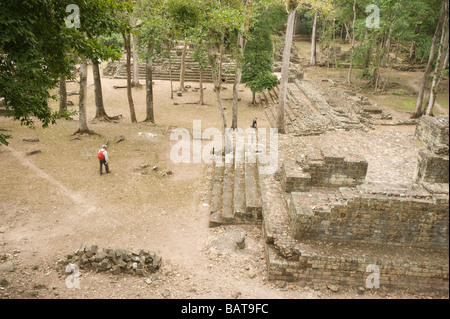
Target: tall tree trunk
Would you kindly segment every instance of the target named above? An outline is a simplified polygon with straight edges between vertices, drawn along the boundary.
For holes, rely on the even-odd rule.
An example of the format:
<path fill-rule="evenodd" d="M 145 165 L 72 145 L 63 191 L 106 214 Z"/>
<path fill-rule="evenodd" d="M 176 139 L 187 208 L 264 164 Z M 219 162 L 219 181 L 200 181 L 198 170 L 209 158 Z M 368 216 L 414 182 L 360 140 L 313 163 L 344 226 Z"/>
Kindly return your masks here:
<path fill-rule="evenodd" d="M 101 119 L 108 118 L 108 116 L 105 110 L 102 92 L 102 87 L 101 80 L 100 69 L 98 61 L 93 61 L 93 67 L 92 65 L 93 71 L 94 84 L 95 92 L 96 116 L 94 117 L 97 119 Z"/>
<path fill-rule="evenodd" d="M 199 69 L 200 76 L 199 78 L 200 94 L 199 103 L 200 105 L 204 105 L 204 98 L 203 81 L 203 70 L 201 66 Z"/>
<path fill-rule="evenodd" d="M 222 84 L 221 76 L 222 60 L 221 52 L 220 48 L 219 51 L 216 55 L 213 67 L 217 70 L 213 70 L 213 79 L 217 100 L 220 114 L 222 121 L 222 128 L 223 136 L 225 136 L 225 131 L 227 127 L 227 123 L 225 114 L 223 106 L 221 94 Z"/>
<path fill-rule="evenodd" d="M 421 117 L 423 113 L 423 102 L 425 94 L 426 87 L 428 82 L 428 77 L 432 69 L 433 63 L 435 59 L 435 54 L 437 41 L 440 36 L 442 27 L 445 17 L 445 11 L 447 7 L 448 2 L 444 1 L 442 4 L 441 12 L 438 24 L 435 33 L 433 37 L 428 63 L 424 74 L 419 92 L 415 111 L 412 117 L 417 118 Z"/>
<path fill-rule="evenodd" d="M 240 55 L 237 61 L 237 68 L 235 76 L 235 79 L 233 87 L 233 96 L 232 119 L 232 129 L 237 129 L 238 125 L 238 105 L 239 97 L 238 99 L 239 90 L 239 86 L 241 82 L 242 76 L 242 64 L 241 59 L 243 56 L 246 42 L 244 38 L 240 33 L 238 37 L 238 41 L 239 53 Z"/>
<path fill-rule="evenodd" d="M 354 17 L 353 15 L 352 30 L 351 49 L 351 58 L 350 65 L 348 73 L 348 78 L 347 80 L 350 85 L 352 82 L 352 74 L 354 59 L 353 55 L 355 51 L 355 42 L 356 38 L 355 34 L 356 14 L 356 7 L 357 1 L 355 0 L 354 3 L 353 7 L 353 11 Z"/>
<path fill-rule="evenodd" d="M 132 48 L 133 64 L 133 72 L 132 87 L 140 87 L 141 85 L 139 81 L 139 69 L 138 56 L 137 45 L 138 39 L 137 37 L 133 35 L 133 44 Z"/>
<path fill-rule="evenodd" d="M 122 34 L 123 36 L 126 50 L 127 58 L 126 68 L 127 74 L 127 95 L 131 118 L 132 123 L 137 123 L 137 119 L 136 117 L 133 99 L 132 94 L 132 90 L 131 69 L 131 37 L 129 33 L 127 34 Z"/>
<path fill-rule="evenodd" d="M 141 85 L 139 81 L 139 72 L 138 55 L 137 48 L 138 40 L 137 36 L 133 35 L 132 38 L 132 48 L 133 66 L 133 70 L 132 87 L 140 87 Z M 132 27 L 135 28 L 136 26 L 136 19 L 133 14 L 133 16 L 131 22 L 132 23 Z"/>
<path fill-rule="evenodd" d="M 153 70 L 152 61 L 150 58 L 147 62 L 146 67 L 146 117 L 145 122 L 150 122 L 154 124 L 155 124 L 154 114 L 154 110 L 153 87 L 153 81 L 152 74 Z"/>
<path fill-rule="evenodd" d="M 442 71 L 448 61 L 448 55 L 449 33 L 449 27 L 448 22 L 449 22 L 447 10 L 446 11 L 446 17 L 444 21 L 441 41 L 439 49 L 437 61 L 434 72 L 432 84 L 430 92 L 430 96 L 425 114 L 430 116 L 432 114 L 436 99 L 439 89 L 441 77 L 442 75 Z"/>
<path fill-rule="evenodd" d="M 66 112 L 67 110 L 67 101 L 68 103 L 67 96 L 67 92 L 66 79 L 63 77 L 61 77 L 60 80 L 59 90 L 60 98 L 59 109 L 59 113 L 62 114 Z"/>
<path fill-rule="evenodd" d="M 173 101 L 174 97 L 173 82 L 172 65 L 172 61 L 171 48 L 169 48 L 169 70 L 170 82 L 171 98 Z"/>
<path fill-rule="evenodd" d="M 311 66 L 315 66 L 316 64 L 317 50 L 316 45 L 317 47 L 317 42 L 316 37 L 317 29 L 318 11 L 315 11 L 313 26 L 312 35 L 312 40 L 311 57 L 310 64 Z"/>
<path fill-rule="evenodd" d="M 88 67 L 86 60 L 82 62 L 80 69 L 80 83 L 79 106 L 79 128 L 76 133 L 82 134 L 85 133 L 90 133 L 87 123 L 87 113 L 86 109 L 87 105 L 86 106 L 87 100 L 87 91 L 88 87 L 87 82 L 88 73 L 87 75 Z"/>
<path fill-rule="evenodd" d="M 290 7 L 289 10 L 288 20 L 286 32 L 286 37 L 284 50 L 283 54 L 282 71 L 280 84 L 279 101 L 279 106 L 277 124 L 278 131 L 281 135 L 286 133 L 285 126 L 285 104 L 287 92 L 289 74 L 290 60 L 293 38 L 293 29 L 295 16 L 297 7 Z"/>
<path fill-rule="evenodd" d="M 179 90 L 181 91 L 185 91 L 185 84 L 184 80 L 185 76 L 185 66 L 187 51 L 187 39 L 185 39 L 181 62 L 180 79 L 180 86 Z"/>

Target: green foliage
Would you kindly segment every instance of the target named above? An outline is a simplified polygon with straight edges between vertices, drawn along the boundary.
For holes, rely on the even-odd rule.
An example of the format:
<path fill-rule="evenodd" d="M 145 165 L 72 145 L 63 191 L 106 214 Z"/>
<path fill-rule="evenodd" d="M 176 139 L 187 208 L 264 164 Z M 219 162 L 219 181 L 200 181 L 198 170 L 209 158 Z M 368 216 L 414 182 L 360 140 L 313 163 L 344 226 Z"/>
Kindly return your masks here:
<path fill-rule="evenodd" d="M 120 22 L 116 19 L 117 9 L 123 7 L 112 0 L 97 0 L 93 1 L 75 0 L 68 1 L 60 0 L 33 0 L 25 1 L 3 0 L 0 15 L 0 79 L 0 96 L 5 97 L 7 115 L 27 126 L 34 127 L 35 119 L 41 122 L 44 128 L 50 124 L 54 124 L 59 117 L 58 113 L 51 110 L 48 104 L 48 99 L 57 99 L 48 92 L 57 86 L 60 77 L 72 78 L 71 71 L 75 65 L 77 56 L 83 56 L 92 59 L 104 59 L 117 56 L 119 52 L 118 48 L 103 45 L 96 39 L 101 35 L 110 35 L 118 27 Z M 67 27 L 65 21 L 68 14 L 65 7 L 70 4 L 77 4 L 80 10 L 81 25 L 79 29 Z M 0 145 L 5 143 L 5 135 L 0 140 Z"/>
<path fill-rule="evenodd" d="M 273 61 L 272 57 L 273 49 L 273 44 L 271 34 L 273 27 L 270 23 L 272 20 L 270 14 L 267 15 L 262 12 L 256 25 L 252 27 L 249 33 L 249 39 L 244 54 L 244 58 L 245 62 L 243 66 L 243 73 L 242 82 L 255 93 L 260 92 L 266 89 L 271 89 L 278 84 L 278 77 L 272 74 L 272 69 Z"/>

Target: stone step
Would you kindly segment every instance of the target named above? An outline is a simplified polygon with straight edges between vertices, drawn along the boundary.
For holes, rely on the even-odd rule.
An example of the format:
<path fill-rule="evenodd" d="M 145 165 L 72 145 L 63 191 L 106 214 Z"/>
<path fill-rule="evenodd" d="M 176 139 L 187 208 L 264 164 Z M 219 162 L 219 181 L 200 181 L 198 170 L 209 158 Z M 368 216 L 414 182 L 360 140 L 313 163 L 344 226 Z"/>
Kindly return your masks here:
<path fill-rule="evenodd" d="M 224 164 L 218 163 L 217 162 L 214 166 L 214 175 L 212 184 L 211 197 L 210 213 L 213 214 L 221 211 L 222 209 L 223 184 L 224 180 L 224 168 L 225 170 Z"/>
<path fill-rule="evenodd" d="M 275 180 L 273 174 L 268 175 L 263 173 L 263 167 L 259 166 L 258 175 L 259 173 L 259 184 L 261 193 L 262 207 L 263 229 L 266 244 L 273 246 L 277 253 L 284 258 L 290 260 L 294 259 L 298 260 L 299 254 L 299 248 L 292 234 L 291 225 L 288 210 L 283 195 L 280 183 Z"/>
<path fill-rule="evenodd" d="M 262 215 L 262 206 L 261 197 L 258 184 L 257 167 L 256 164 L 244 163 L 245 171 L 245 197 L 246 209 L 245 218 L 252 220 L 256 220 L 261 219 Z"/>
<path fill-rule="evenodd" d="M 222 205 L 222 219 L 224 223 L 232 223 L 234 219 L 235 215 L 233 202 L 233 198 L 234 170 L 232 164 L 226 164 L 224 170 L 223 190 Z"/>
<path fill-rule="evenodd" d="M 236 142 L 235 158 L 234 175 L 234 212 L 237 217 L 243 218 L 246 211 L 245 186 L 245 145 Z"/>

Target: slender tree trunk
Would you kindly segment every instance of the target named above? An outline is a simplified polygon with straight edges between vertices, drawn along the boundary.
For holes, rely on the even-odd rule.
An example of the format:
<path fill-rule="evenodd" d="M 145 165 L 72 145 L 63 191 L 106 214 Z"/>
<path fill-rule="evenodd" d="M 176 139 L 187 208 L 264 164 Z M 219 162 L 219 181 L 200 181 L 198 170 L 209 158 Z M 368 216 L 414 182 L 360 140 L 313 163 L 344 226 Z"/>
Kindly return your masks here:
<path fill-rule="evenodd" d="M 256 92 L 252 92 L 252 104 L 255 105 L 256 103 Z"/>
<path fill-rule="evenodd" d="M 437 95 L 439 90 L 440 82 L 442 74 L 442 71 L 448 61 L 448 52 L 449 36 L 448 15 L 446 10 L 446 17 L 444 21 L 441 41 L 438 54 L 437 61 L 434 72 L 432 84 L 430 91 L 430 96 L 427 108 L 425 114 L 429 116 L 432 115 L 433 110 L 436 100 Z"/>
<path fill-rule="evenodd" d="M 298 8 L 291 7 L 289 10 L 288 21 L 287 25 L 285 45 L 283 54 L 282 71 L 280 84 L 279 101 L 279 106 L 277 124 L 278 132 L 281 134 L 286 134 L 285 125 L 285 104 L 287 92 L 289 73 L 290 60 L 293 38 L 293 28 L 296 10 Z"/>
<path fill-rule="evenodd" d="M 199 103 L 200 105 L 204 105 L 204 98 L 203 81 L 203 70 L 201 66 L 199 69 L 200 76 L 199 78 L 200 94 Z"/>
<path fill-rule="evenodd" d="M 346 32 L 345 42 L 348 42 L 351 37 L 349 31 L 349 29 L 347 23 L 344 23 L 344 25 Z"/>
<path fill-rule="evenodd" d="M 153 70 L 152 60 L 148 59 L 146 66 L 146 118 L 144 122 L 150 122 L 154 124 L 155 124 L 154 113 L 154 109 L 153 88 L 153 80 L 152 76 Z"/>
<path fill-rule="evenodd" d="M 66 79 L 63 77 L 61 77 L 60 80 L 59 91 L 60 95 L 59 112 L 61 114 L 62 114 L 67 111 L 67 92 Z"/>
<path fill-rule="evenodd" d="M 132 123 L 137 123 L 137 120 L 135 112 L 134 103 L 132 95 L 132 90 L 131 69 L 131 37 L 129 33 L 127 34 L 122 34 L 123 36 L 126 50 L 127 58 L 126 70 L 127 72 L 127 92 L 128 102 L 130 110 L 131 119 Z"/>
<path fill-rule="evenodd" d="M 232 119 L 232 129 L 237 129 L 238 125 L 238 105 L 239 97 L 238 99 L 239 90 L 239 86 L 241 82 L 242 76 L 242 64 L 240 60 L 244 53 L 245 45 L 245 40 L 241 34 L 240 33 L 238 37 L 238 41 L 239 53 L 240 55 L 237 61 L 237 68 L 235 76 L 235 79 L 233 87 L 233 96 Z"/>
<path fill-rule="evenodd" d="M 317 50 L 316 45 L 317 47 L 317 42 L 316 38 L 317 28 L 318 12 L 316 10 L 314 17 L 313 27 L 312 34 L 312 42 L 311 55 L 310 64 L 311 66 L 315 66 L 316 64 Z"/>
<path fill-rule="evenodd" d="M 369 70 L 371 57 L 373 44 L 372 45 L 372 41 L 369 41 L 369 35 L 368 30 L 366 30 L 365 39 L 365 40 L 369 42 L 369 44 L 367 48 L 364 63 L 364 69 Z"/>
<path fill-rule="evenodd" d="M 83 61 L 80 68 L 80 83 L 79 106 L 79 128 L 76 133 L 82 134 L 85 133 L 90 133 L 87 123 L 87 114 L 86 110 L 87 104 L 86 106 L 87 100 L 87 91 L 88 87 L 87 83 L 87 79 L 88 73 L 87 75 L 88 66 L 86 61 Z"/>
<path fill-rule="evenodd" d="M 428 63 L 423 77 L 421 87 L 419 91 L 416 107 L 415 111 L 412 117 L 417 118 L 421 117 L 423 113 L 423 102 L 428 81 L 428 77 L 432 69 L 433 63 L 435 59 L 435 54 L 437 41 L 440 36 L 441 31 L 443 23 L 445 18 L 446 3 L 445 0 L 442 4 L 441 12 L 438 24 L 435 33 L 433 37 Z"/>
<path fill-rule="evenodd" d="M 182 55 L 181 65 L 180 76 L 180 91 L 186 91 L 185 86 L 184 77 L 185 79 L 185 64 L 187 52 L 187 39 L 185 39 L 184 43 L 184 47 Z"/>
<path fill-rule="evenodd" d="M 105 110 L 102 92 L 102 88 L 100 70 L 99 64 L 97 61 L 93 61 L 93 73 L 95 92 L 96 114 L 95 118 L 97 119 L 101 119 L 108 118 L 108 116 Z"/>
<path fill-rule="evenodd" d="M 352 30 L 351 49 L 351 58 L 347 81 L 350 85 L 352 82 L 352 73 L 354 60 L 353 56 L 355 49 L 355 34 L 356 14 L 356 5 L 357 1 L 355 0 L 354 2 L 353 9 L 353 13 L 354 15 L 352 25 Z"/>
<path fill-rule="evenodd" d="M 225 138 L 225 131 L 227 127 L 227 123 L 225 114 L 222 101 L 221 92 L 222 85 L 221 76 L 222 61 L 222 57 L 220 52 L 220 48 L 219 51 L 216 55 L 214 63 L 213 68 L 215 67 L 216 68 L 215 72 L 213 69 L 212 75 L 213 73 L 213 78 L 216 94 L 219 110 L 222 121 L 222 129 L 223 135 Z"/>
<path fill-rule="evenodd" d="M 169 51 L 169 71 L 170 81 L 171 97 L 172 101 L 174 98 L 173 81 L 172 68 L 172 61 L 171 48 Z"/>
<path fill-rule="evenodd" d="M 135 36 L 133 36 L 132 57 L 133 55 L 133 74 L 132 87 L 140 87 L 141 85 L 139 81 L 139 70 L 138 55 L 137 46 L 138 38 Z"/>

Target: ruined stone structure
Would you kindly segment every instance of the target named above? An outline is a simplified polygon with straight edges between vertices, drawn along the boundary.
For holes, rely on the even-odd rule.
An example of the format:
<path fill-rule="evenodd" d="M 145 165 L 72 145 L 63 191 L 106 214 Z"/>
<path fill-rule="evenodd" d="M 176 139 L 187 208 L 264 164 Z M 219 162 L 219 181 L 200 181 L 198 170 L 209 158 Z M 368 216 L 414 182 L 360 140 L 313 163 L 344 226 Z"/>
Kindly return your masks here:
<path fill-rule="evenodd" d="M 172 51 L 172 60 L 170 63 L 168 58 L 160 58 L 153 62 L 153 80 L 161 80 L 170 81 L 170 68 L 172 71 L 172 81 L 179 81 L 181 69 L 181 60 L 180 51 Z M 109 62 L 103 71 L 103 76 L 118 79 L 126 79 L 126 60 L 122 60 L 119 62 Z M 185 82 L 199 82 L 200 78 L 200 71 L 198 62 L 193 60 L 190 53 L 188 51 L 185 62 Z M 235 73 L 235 63 L 226 56 L 224 55 L 222 69 L 222 80 L 226 83 L 234 83 Z M 203 72 L 203 82 L 208 83 L 212 83 L 213 81 L 211 68 L 208 66 Z M 146 79 L 146 64 L 144 63 L 139 64 L 139 77 L 142 81 Z"/>
<path fill-rule="evenodd" d="M 232 164 L 214 165 L 215 174 L 213 182 L 211 226 L 251 222 L 261 224 L 264 237 L 268 276 L 269 280 L 295 281 L 315 288 L 325 287 L 330 284 L 358 288 L 367 288 L 367 277 L 376 270 L 381 286 L 388 288 L 449 292 L 449 216 L 448 155 L 440 155 L 432 152 L 433 147 L 420 151 L 416 176 L 409 184 L 386 184 L 365 181 L 369 163 L 358 155 L 338 154 L 324 150 L 318 153 L 299 154 L 297 161 L 284 161 L 279 174 L 265 174 L 264 166 L 251 143 L 246 143 L 244 149 L 236 150 Z M 432 136 L 431 141 L 437 136 L 446 137 L 435 132 L 446 131 L 439 125 L 446 120 L 439 120 L 433 125 L 418 124 L 419 136 Z M 254 157 L 257 164 L 247 164 L 242 160 Z M 441 154 L 445 144 L 439 144 Z"/>
<path fill-rule="evenodd" d="M 307 80 L 299 79 L 295 79 L 288 85 L 285 109 L 285 127 L 287 132 L 296 136 L 317 135 L 322 134 L 328 131 L 351 130 L 362 130 L 366 131 L 372 128 L 375 120 L 384 122 L 392 120 L 391 116 L 377 106 L 373 105 L 364 97 L 351 96 L 337 89 L 331 89 L 327 95 L 315 84 Z M 271 127 L 276 128 L 278 115 L 278 104 L 279 88 L 277 86 L 272 90 L 267 90 L 260 93 L 257 100 L 264 108 Z"/>
<path fill-rule="evenodd" d="M 81 269 L 85 269 L 90 271 L 109 272 L 115 275 L 122 273 L 141 276 L 146 276 L 157 271 L 160 267 L 163 259 L 155 253 L 145 250 L 135 249 L 137 250 L 128 251 L 121 249 L 102 249 L 95 245 L 89 247 L 84 244 L 73 253 L 69 254 L 59 261 L 59 266 L 63 267 L 63 268 L 69 264 L 77 264 Z"/>

